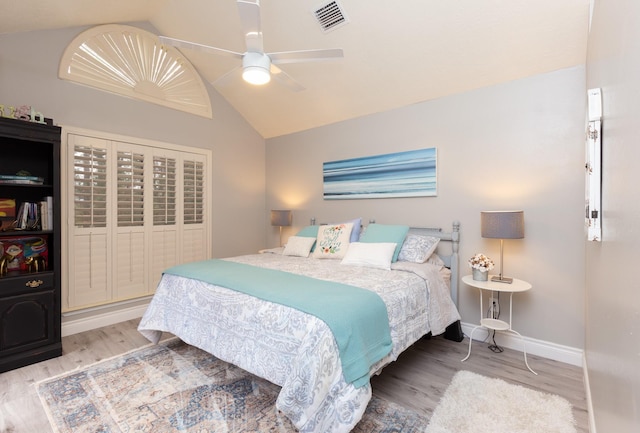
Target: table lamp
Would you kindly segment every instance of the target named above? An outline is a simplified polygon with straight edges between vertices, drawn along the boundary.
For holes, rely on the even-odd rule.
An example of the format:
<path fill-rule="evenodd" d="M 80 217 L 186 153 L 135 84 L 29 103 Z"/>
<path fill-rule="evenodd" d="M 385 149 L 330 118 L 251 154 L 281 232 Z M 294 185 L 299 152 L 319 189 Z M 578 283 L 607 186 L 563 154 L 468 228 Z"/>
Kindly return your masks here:
<path fill-rule="evenodd" d="M 271 210 L 271 226 L 278 226 L 280 230 L 280 242 L 279 246 L 282 246 L 282 226 L 291 226 L 292 222 L 292 214 L 291 210 Z"/>
<path fill-rule="evenodd" d="M 520 239 L 524 238 L 524 212 L 519 210 L 517 211 L 481 211 L 481 236 L 484 238 L 496 238 L 500 239 L 500 272 L 498 276 L 494 276 L 490 279 L 497 282 L 508 283 L 513 283 L 513 278 L 505 277 L 503 273 L 503 249 L 504 239 Z"/>

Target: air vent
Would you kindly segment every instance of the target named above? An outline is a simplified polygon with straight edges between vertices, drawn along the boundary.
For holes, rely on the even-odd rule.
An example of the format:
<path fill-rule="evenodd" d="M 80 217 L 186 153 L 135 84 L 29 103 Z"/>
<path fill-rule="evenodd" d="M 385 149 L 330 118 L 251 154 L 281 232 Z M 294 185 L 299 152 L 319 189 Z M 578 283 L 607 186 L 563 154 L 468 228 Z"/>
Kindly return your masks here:
<path fill-rule="evenodd" d="M 318 6 L 312 10 L 322 29 L 325 33 L 333 30 L 349 22 L 340 5 L 337 1 L 332 1 Z"/>

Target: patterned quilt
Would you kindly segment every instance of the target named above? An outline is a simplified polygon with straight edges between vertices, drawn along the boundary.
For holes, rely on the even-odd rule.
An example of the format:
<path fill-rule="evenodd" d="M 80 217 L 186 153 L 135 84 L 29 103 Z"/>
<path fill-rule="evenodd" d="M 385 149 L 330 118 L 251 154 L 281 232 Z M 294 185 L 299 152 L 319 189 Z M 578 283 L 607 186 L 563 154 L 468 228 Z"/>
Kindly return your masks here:
<path fill-rule="evenodd" d="M 282 305 L 271 303 L 221 287 L 182 277 L 165 274 L 139 326 L 140 332 L 153 342 L 158 342 L 162 331 L 173 333 L 186 342 L 281 386 L 276 405 L 301 432 L 349 432 L 360 419 L 371 397 L 370 384 L 357 388 L 344 380 L 337 346 L 328 326 L 316 317 Z M 270 254 L 257 254 L 226 259 L 240 263 L 280 270 L 369 289 L 377 293 L 385 303 L 389 318 L 393 348 L 391 353 L 372 368 L 371 374 L 377 373 L 385 365 L 395 360 L 399 354 L 428 332 L 437 335 L 460 317 L 450 297 L 447 285 L 441 274 L 447 271 L 436 265 L 394 262 L 392 271 L 341 265 L 339 260 L 303 258 Z"/>

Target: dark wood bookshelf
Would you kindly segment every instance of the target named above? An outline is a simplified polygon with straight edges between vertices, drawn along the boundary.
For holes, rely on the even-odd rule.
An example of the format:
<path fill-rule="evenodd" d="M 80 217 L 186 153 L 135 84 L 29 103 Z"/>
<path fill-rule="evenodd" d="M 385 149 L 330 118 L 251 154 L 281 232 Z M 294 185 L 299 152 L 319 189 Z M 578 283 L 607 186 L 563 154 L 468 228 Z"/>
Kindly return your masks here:
<path fill-rule="evenodd" d="M 61 247 L 60 218 L 60 161 L 61 129 L 56 126 L 21 120 L 0 117 L 0 175 L 15 175 L 20 172 L 43 178 L 43 184 L 17 183 L 0 182 L 0 199 L 15 199 L 16 214 L 22 202 L 38 203 L 48 196 L 53 197 L 52 230 L 0 230 L 0 259 L 4 261 L 4 266 L 0 266 L 0 372 L 6 371 L 62 355 L 61 332 L 61 272 L 60 251 Z M 4 229 L 13 218 L 0 217 Z M 5 248 L 14 245 L 10 255 Z M 36 260 L 39 266 L 32 266 Z"/>

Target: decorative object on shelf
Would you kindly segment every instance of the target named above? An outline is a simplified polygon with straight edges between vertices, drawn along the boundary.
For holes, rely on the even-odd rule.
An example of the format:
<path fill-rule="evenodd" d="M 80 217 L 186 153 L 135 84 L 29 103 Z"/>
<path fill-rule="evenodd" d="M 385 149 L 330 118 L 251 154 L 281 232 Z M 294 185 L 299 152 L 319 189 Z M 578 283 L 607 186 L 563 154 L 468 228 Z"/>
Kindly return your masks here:
<path fill-rule="evenodd" d="M 493 276 L 492 281 L 507 283 L 512 283 L 513 279 L 509 277 L 505 277 L 503 273 L 503 249 L 504 239 L 520 239 L 524 238 L 524 212 L 519 209 L 514 211 L 481 211 L 481 236 L 484 238 L 495 238 L 500 239 L 500 272 L 498 276 Z"/>
<path fill-rule="evenodd" d="M 494 263 L 492 259 L 481 253 L 477 253 L 472 257 L 468 261 L 469 265 L 472 269 L 473 280 L 480 281 L 488 281 L 488 272 L 494 268 Z"/>
<path fill-rule="evenodd" d="M 9 198 L 0 198 L 0 218 L 15 218 L 16 214 L 16 203 L 15 199 Z"/>
<path fill-rule="evenodd" d="M 32 256 L 25 259 L 25 263 L 27 267 L 27 272 L 40 272 L 46 270 L 46 263 L 44 257 L 40 256 Z"/>
<path fill-rule="evenodd" d="M 271 210 L 271 226 L 278 226 L 280 231 L 280 241 L 279 246 L 282 246 L 282 227 L 287 226 L 291 226 L 292 222 L 292 214 L 291 210 Z"/>
<path fill-rule="evenodd" d="M 482 271 L 478 269 L 472 269 L 472 276 L 475 281 L 488 281 L 488 271 Z"/>
<path fill-rule="evenodd" d="M 4 117 L 21 120 L 30 121 L 36 123 L 47 124 L 52 125 L 51 119 L 45 119 L 43 114 L 34 110 L 33 107 L 27 105 L 23 105 L 16 108 L 15 106 L 7 106 L 0 104 L 0 117 Z"/>
<path fill-rule="evenodd" d="M 0 238 L 0 250 L 4 251 L 2 258 L 3 262 L 1 267 L 7 271 L 12 271 L 33 272 L 47 270 L 48 254 L 47 236 L 29 237 L 11 236 Z"/>

